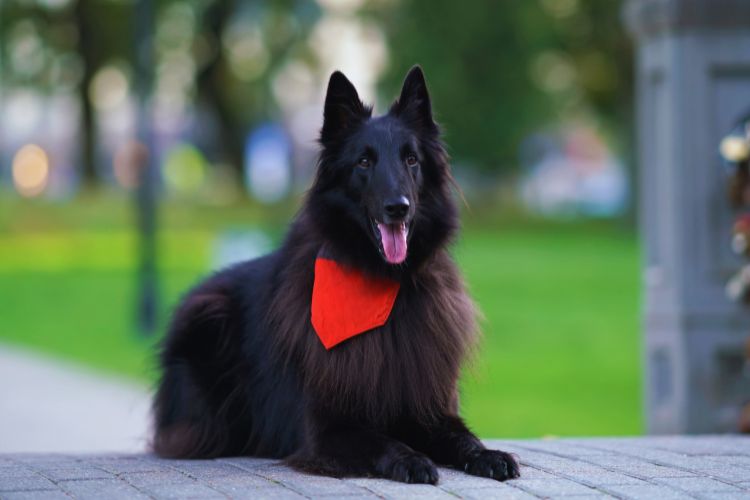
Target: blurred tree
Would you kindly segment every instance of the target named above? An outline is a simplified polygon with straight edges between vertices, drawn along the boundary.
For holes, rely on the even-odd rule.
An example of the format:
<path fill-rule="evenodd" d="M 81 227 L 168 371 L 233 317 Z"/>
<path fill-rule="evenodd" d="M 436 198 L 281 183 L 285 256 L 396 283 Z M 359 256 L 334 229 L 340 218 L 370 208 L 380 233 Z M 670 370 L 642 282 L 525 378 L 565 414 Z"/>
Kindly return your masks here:
<path fill-rule="evenodd" d="M 313 0 L 264 0 L 253 2 L 238 2 L 234 0 L 215 0 L 204 3 L 200 13 L 200 23 L 196 46 L 198 69 L 196 77 L 197 102 L 211 115 L 217 127 L 218 160 L 229 164 L 242 174 L 244 141 L 247 132 L 263 121 L 278 118 L 279 111 L 271 90 L 273 80 L 279 69 L 292 58 L 308 58 L 306 54 L 308 36 L 319 15 L 319 9 L 313 7 Z M 243 64 L 250 65 L 252 69 L 236 67 Z"/>
<path fill-rule="evenodd" d="M 98 179 L 96 163 L 96 153 L 97 131 L 95 119 L 95 111 L 89 95 L 89 91 L 99 62 L 98 48 L 94 42 L 95 32 L 94 23 L 89 0 L 76 0 L 72 13 L 73 18 L 78 29 L 78 53 L 81 59 L 83 69 L 78 89 L 78 93 L 81 109 L 81 155 L 80 172 L 83 183 L 89 188 L 95 185 Z"/>
<path fill-rule="evenodd" d="M 419 63 L 424 67 L 435 103 L 437 119 L 443 124 L 453 156 L 467 164 L 486 171 L 511 169 L 516 165 L 518 146 L 522 139 L 540 126 L 585 114 L 601 118 L 618 134 L 627 130 L 630 122 L 631 66 L 630 45 L 620 21 L 620 1 L 593 0 L 475 0 L 470 3 L 447 0 L 403 0 L 397 3 L 372 1 L 364 13 L 381 21 L 390 47 L 390 66 L 382 81 L 381 89 L 386 96 L 395 95 L 405 73 L 412 64 Z"/>
<path fill-rule="evenodd" d="M 565 53 L 569 54 L 574 68 L 577 85 L 581 92 L 585 105 L 590 107 L 607 131 L 612 135 L 610 142 L 617 148 L 618 152 L 628 159 L 631 155 L 634 103 L 634 81 L 633 44 L 625 29 L 621 17 L 621 0 L 581 0 L 574 2 L 576 9 L 557 13 L 555 25 L 555 43 Z M 554 5 L 548 0 L 547 5 Z"/>
<path fill-rule="evenodd" d="M 91 96 L 93 80 L 98 70 L 110 61 L 119 60 L 133 64 L 131 23 L 133 6 L 118 1 L 86 0 L 75 0 L 68 12 L 77 30 L 77 42 L 75 48 L 82 66 L 82 72 L 77 89 L 81 112 L 81 149 L 80 154 L 81 160 L 79 170 L 83 185 L 90 189 L 98 185 L 100 167 L 98 163 L 101 156 L 98 150 L 98 131 L 95 106 Z"/>
<path fill-rule="evenodd" d="M 628 153 L 632 83 L 630 43 L 620 23 L 620 0 L 474 0 L 470 3 L 447 0 L 366 0 L 361 13 L 380 22 L 390 49 L 390 66 L 382 79 L 381 94 L 394 97 L 407 69 L 416 62 L 424 66 L 436 104 L 437 119 L 444 125 L 453 156 L 467 165 L 486 171 L 505 171 L 516 164 L 518 145 L 526 135 L 547 124 L 584 118 L 603 125 L 614 137 L 623 137 L 619 150 Z M 300 61 L 314 69 L 316 62 L 309 45 L 309 35 L 322 10 L 314 0 L 260 0 L 249 2 L 230 0 L 153 0 L 158 31 L 162 14 L 171 6 L 182 6 L 193 13 L 195 28 L 192 38 L 190 89 L 186 92 L 187 106 L 204 110 L 215 125 L 210 147 L 218 157 L 210 160 L 229 163 L 241 172 L 243 139 L 250 128 L 279 114 L 272 90 L 275 78 L 290 61 Z M 97 181 L 96 107 L 91 100 L 91 83 L 100 69 L 113 61 L 133 68 L 132 34 L 129 28 L 134 2 L 126 0 L 70 0 L 63 2 L 0 0 L 3 10 L 1 36 L 6 48 L 2 78 L 7 85 L 36 87 L 40 92 L 54 91 L 58 84 L 50 69 L 56 53 L 74 53 L 82 69 L 76 88 L 82 111 L 82 150 L 81 177 L 90 185 Z M 28 36 L 20 43 L 17 34 L 31 32 L 43 45 L 32 57 L 6 57 L 29 49 Z M 168 73 L 161 57 L 175 47 L 160 52 L 156 37 L 158 75 Z M 63 24 L 73 26 L 74 37 L 58 36 Z M 44 63 L 33 65 L 28 62 L 39 56 Z"/>
<path fill-rule="evenodd" d="M 130 55 L 128 50 L 131 38 L 129 31 L 130 6 L 120 1 L 88 0 L 76 0 L 49 5 L 43 2 L 25 2 L 9 0 L 2 0 L 3 18 L 0 34 L 5 58 L 8 62 L 3 69 L 3 82 L 7 88 L 20 87 L 34 90 L 42 95 L 55 93 L 67 88 L 59 78 L 61 72 L 76 73 L 70 68 L 59 67 L 66 64 L 81 67 L 80 78 L 75 79 L 75 91 L 81 106 L 81 157 L 79 171 L 82 182 L 89 187 L 98 183 L 96 113 L 90 96 L 91 84 L 96 73 L 106 62 L 115 59 L 128 60 Z M 37 65 L 28 63 L 36 60 L 42 61 Z M 75 54 L 73 58 L 65 57 Z"/>
<path fill-rule="evenodd" d="M 243 146 L 242 126 L 238 123 L 239 115 L 234 111 L 235 105 L 230 94 L 225 91 L 226 80 L 232 76 L 228 71 L 225 51 L 221 48 L 227 26 L 235 8 L 235 0 L 217 0 L 208 5 L 203 12 L 200 23 L 201 27 L 200 34 L 211 46 L 196 77 L 196 83 L 198 98 L 215 116 L 215 121 L 218 127 L 217 139 L 220 152 L 221 160 L 230 164 L 239 170 L 242 164 Z"/>
<path fill-rule="evenodd" d="M 234 0 L 154 0 L 153 5 L 157 20 L 157 31 L 163 25 L 164 13 L 171 7 L 182 5 L 195 15 L 195 32 L 178 34 L 166 33 L 165 39 L 191 37 L 193 67 L 187 106 L 207 113 L 216 129 L 205 153 L 217 152 L 212 160 L 230 164 L 241 172 L 244 136 L 257 123 L 279 116 L 271 90 L 274 75 L 291 57 L 309 59 L 305 53 L 308 35 L 320 12 L 313 0 L 260 0 L 252 2 L 238 2 Z M 114 63 L 132 79 L 135 67 L 133 34 L 131 28 L 135 2 L 127 0 L 70 0 L 53 3 L 39 0 L 0 0 L 1 15 L 0 48 L 3 52 L 3 83 L 9 86 L 23 86 L 41 94 L 59 91 L 61 85 L 50 72 L 51 63 L 60 53 L 73 53 L 81 69 L 75 92 L 80 102 L 81 116 L 79 177 L 87 187 L 98 185 L 102 153 L 98 139 L 97 107 L 92 98 L 92 87 L 98 72 L 106 65 Z M 259 35 L 265 63 L 251 76 L 234 71 L 228 53 L 227 32 L 234 23 L 239 51 L 246 49 L 247 26 Z M 34 48 L 33 57 L 45 59 L 32 70 L 8 63 L 7 53 L 28 51 Z M 157 39 L 157 64 L 159 77 L 169 71 L 162 56 L 169 52 L 174 53 L 175 46 L 158 47 L 161 39 Z M 33 44 L 13 38 L 14 32 L 33 30 Z M 55 36 L 55 30 L 63 25 L 72 29 L 73 36 L 65 40 Z"/>

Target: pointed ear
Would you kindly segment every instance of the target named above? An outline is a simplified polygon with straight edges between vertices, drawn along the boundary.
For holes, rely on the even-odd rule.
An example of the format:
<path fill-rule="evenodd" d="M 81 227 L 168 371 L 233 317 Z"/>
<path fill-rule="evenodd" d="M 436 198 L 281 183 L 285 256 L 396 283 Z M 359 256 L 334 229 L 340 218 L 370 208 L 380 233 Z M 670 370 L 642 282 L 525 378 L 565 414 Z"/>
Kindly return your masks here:
<path fill-rule="evenodd" d="M 438 130 L 437 124 L 433 121 L 431 103 L 423 71 L 419 65 L 416 65 L 411 68 L 406 77 L 402 87 L 401 93 L 398 99 L 391 107 L 391 112 L 417 127 L 421 127 L 427 131 L 434 132 Z"/>
<path fill-rule="evenodd" d="M 320 138 L 323 145 L 337 139 L 370 116 L 370 110 L 362 103 L 354 86 L 341 71 L 334 71 L 329 80 L 324 109 L 324 120 Z"/>

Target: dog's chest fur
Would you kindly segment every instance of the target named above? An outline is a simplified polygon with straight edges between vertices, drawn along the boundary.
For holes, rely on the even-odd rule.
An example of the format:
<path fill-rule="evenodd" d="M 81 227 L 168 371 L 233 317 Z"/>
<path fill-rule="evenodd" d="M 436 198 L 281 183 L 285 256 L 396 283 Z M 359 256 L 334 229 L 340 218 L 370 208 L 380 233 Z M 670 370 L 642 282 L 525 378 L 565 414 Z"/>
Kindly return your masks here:
<path fill-rule="evenodd" d="M 474 308 L 455 266 L 447 252 L 440 251 L 417 272 L 404 279 L 389 319 L 385 325 L 356 336 L 329 350 L 325 349 L 310 324 L 310 310 L 315 248 L 302 249 L 280 274 L 277 286 L 285 293 L 277 293 L 272 301 L 268 318 L 276 347 L 282 356 L 302 377 L 301 386 L 329 411 L 360 420 L 385 423 L 403 415 L 425 419 L 456 406 L 456 384 L 461 364 L 474 343 L 476 333 Z"/>

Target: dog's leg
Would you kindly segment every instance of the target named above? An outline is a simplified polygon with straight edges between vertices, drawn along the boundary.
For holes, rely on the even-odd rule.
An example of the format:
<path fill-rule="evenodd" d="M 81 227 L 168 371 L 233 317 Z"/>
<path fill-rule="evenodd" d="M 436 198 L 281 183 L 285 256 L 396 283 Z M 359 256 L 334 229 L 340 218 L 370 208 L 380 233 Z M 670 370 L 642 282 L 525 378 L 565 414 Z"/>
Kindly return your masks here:
<path fill-rule="evenodd" d="M 511 454 L 496 450 L 488 450 L 481 442 L 466 426 L 460 417 L 452 415 L 445 415 L 428 425 L 418 423 L 412 420 L 405 420 L 399 423 L 394 430 L 393 434 L 415 449 L 423 452 L 437 463 L 447 465 L 477 476 L 492 478 L 502 481 L 520 477 L 518 462 Z"/>
<path fill-rule="evenodd" d="M 300 471 L 337 477 L 356 476 L 376 476 L 408 483 L 423 483 L 436 484 L 438 480 L 438 471 L 432 460 L 422 453 L 382 433 L 364 428 L 339 422 L 334 424 L 318 422 L 308 434 L 302 449 L 287 459 L 288 464 Z"/>

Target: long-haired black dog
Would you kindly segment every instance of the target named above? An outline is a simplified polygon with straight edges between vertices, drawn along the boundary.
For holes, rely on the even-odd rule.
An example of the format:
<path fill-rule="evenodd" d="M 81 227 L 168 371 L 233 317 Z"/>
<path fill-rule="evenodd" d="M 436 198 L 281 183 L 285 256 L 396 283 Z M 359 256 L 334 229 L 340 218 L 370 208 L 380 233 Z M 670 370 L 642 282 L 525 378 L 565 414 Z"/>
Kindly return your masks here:
<path fill-rule="evenodd" d="M 518 464 L 509 453 L 486 449 L 458 417 L 457 381 L 461 364 L 475 342 L 475 310 L 446 247 L 458 228 L 458 214 L 451 192 L 452 180 L 422 71 L 416 66 L 407 75 L 400 96 L 385 116 L 373 117 L 348 79 L 338 71 L 329 80 L 320 140 L 322 149 L 315 181 L 281 248 L 262 258 L 238 264 L 207 279 L 186 295 L 176 311 L 161 354 L 163 374 L 154 402 L 155 422 L 154 450 L 161 456 L 187 458 L 245 455 L 282 457 L 298 470 L 333 476 L 375 476 L 413 483 L 437 483 L 436 463 L 458 468 L 470 474 L 503 480 L 519 476 Z M 367 275 L 399 281 L 400 290 L 386 324 L 326 350 L 311 324 L 311 298 L 316 258 L 323 249 L 338 261 Z"/>

